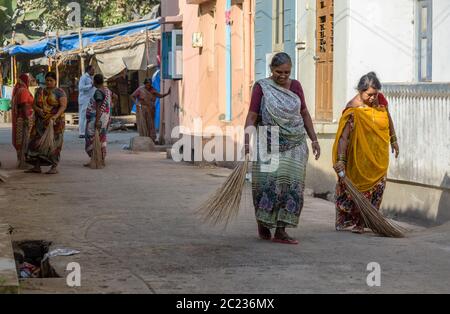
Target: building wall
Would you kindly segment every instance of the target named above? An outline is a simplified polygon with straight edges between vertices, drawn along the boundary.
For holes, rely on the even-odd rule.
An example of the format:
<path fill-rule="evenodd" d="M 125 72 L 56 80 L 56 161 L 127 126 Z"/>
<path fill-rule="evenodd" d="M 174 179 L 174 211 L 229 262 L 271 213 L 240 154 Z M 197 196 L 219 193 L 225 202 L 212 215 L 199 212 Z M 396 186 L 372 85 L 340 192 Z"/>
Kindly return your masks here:
<path fill-rule="evenodd" d="M 383 82 L 413 82 L 415 77 L 415 27 L 413 23 L 415 8 L 414 1 L 408 0 L 399 0 L 395 1 L 385 0 L 369 0 L 365 1 L 349 0 L 349 10 L 347 59 L 348 84 L 345 88 L 346 92 L 346 99 L 339 99 L 339 102 L 334 104 L 335 118 L 339 117 L 348 100 L 355 96 L 355 88 L 361 76 L 371 71 L 375 71 Z M 336 81 L 336 88 L 339 88 L 339 81 Z"/>
<path fill-rule="evenodd" d="M 184 127 L 183 134 L 191 134 L 200 135 L 196 132 L 194 123 L 197 119 L 201 119 L 204 133 L 208 127 L 217 127 L 224 131 L 227 126 L 243 126 L 248 112 L 251 88 L 254 79 L 253 70 L 254 57 L 253 20 L 254 5 L 252 0 L 234 1 L 231 10 L 231 60 L 231 120 L 226 122 L 226 87 L 227 83 L 226 70 L 226 22 L 225 18 L 226 0 L 219 0 L 215 1 L 206 1 L 201 4 L 186 4 L 183 9 L 183 66 L 182 99 L 180 107 L 180 125 Z M 193 48 L 192 43 L 192 37 L 194 33 L 201 33 L 203 40 L 203 48 Z M 235 138 L 237 142 L 242 142 L 243 138 Z M 204 135 L 208 135 L 207 131 Z"/>
<path fill-rule="evenodd" d="M 171 87 L 171 94 L 161 100 L 161 108 L 160 131 L 164 143 L 169 144 L 173 143 L 174 141 L 171 137 L 171 133 L 173 129 L 180 124 L 179 118 L 180 106 L 183 100 L 182 87 L 182 80 L 173 80 L 161 79 L 161 92 L 165 94 Z M 185 4 L 185 0 L 161 1 L 161 17 L 173 17 L 182 14 Z M 176 26 L 173 24 L 161 24 L 161 32 L 165 32 L 173 30 Z"/>
<path fill-rule="evenodd" d="M 450 203 L 448 199 L 450 192 L 450 84 L 430 83 L 422 83 L 420 84 L 384 84 L 384 91 L 391 105 L 390 112 L 395 124 L 401 153 L 398 159 L 391 158 L 388 176 L 390 183 L 387 189 L 383 207 L 390 210 L 394 209 L 401 212 L 416 216 L 425 216 L 420 218 L 425 218 L 440 222 L 450 219 Z M 447 194 L 447 204 L 443 202 Z"/>
<path fill-rule="evenodd" d="M 450 1 L 446 0 L 434 0 L 433 3 L 433 82 L 450 82 L 450 37 L 449 33 L 450 27 Z"/>
<path fill-rule="evenodd" d="M 315 119 L 315 89 L 316 85 L 315 76 L 315 61 L 314 59 L 316 46 L 315 43 L 315 27 L 313 27 L 316 22 L 316 0 L 299 0 L 297 3 L 297 20 L 296 25 L 297 35 L 296 56 L 297 61 L 296 74 L 296 78 L 301 82 L 304 92 L 307 106 L 313 119 Z"/>
<path fill-rule="evenodd" d="M 334 15 L 335 19 L 334 32 L 333 122 L 327 123 L 314 123 L 322 148 L 322 156 L 320 162 L 310 158 L 307 173 L 307 186 L 314 189 L 316 193 L 334 192 L 336 177 L 332 168 L 331 155 L 338 121 L 347 103 L 356 93 L 355 88 L 361 76 L 370 71 L 375 71 L 384 84 L 393 83 L 407 83 L 411 85 L 404 93 L 404 97 L 391 97 L 391 108 L 401 147 L 401 158 L 397 161 L 391 154 L 391 165 L 388 177 L 390 182 L 387 187 L 383 204 L 384 210 L 414 216 L 435 222 L 450 221 L 450 210 L 448 202 L 450 192 L 448 188 L 450 168 L 447 155 L 448 145 L 448 118 L 448 98 L 426 97 L 413 105 L 406 94 L 416 92 L 417 71 L 416 34 L 415 16 L 417 8 L 415 0 L 400 0 L 396 1 L 384 0 L 339 0 L 335 2 Z M 304 49 L 298 49 L 298 67 L 299 77 L 304 87 L 309 109 L 314 117 L 315 77 L 315 64 L 313 58 L 315 51 L 315 0 L 299 0 L 297 12 L 298 42 L 305 42 Z M 450 38 L 447 33 L 450 28 L 450 2 L 445 0 L 433 0 L 433 82 L 450 82 L 449 62 L 450 58 Z"/>
<path fill-rule="evenodd" d="M 255 29 L 255 79 L 259 80 L 267 77 L 268 71 L 268 64 L 271 58 L 270 57 L 274 52 L 272 44 L 273 42 L 272 26 L 273 20 L 273 0 L 256 0 Z M 296 64 L 296 14 L 297 0 L 284 0 L 284 47 L 283 51 L 289 54 L 293 60 Z M 292 75 L 295 76 L 297 66 L 294 64 Z"/>
<path fill-rule="evenodd" d="M 255 80 L 259 80 L 266 77 L 267 70 L 266 63 L 266 55 L 272 52 L 272 34 L 271 30 L 272 20 L 272 1 L 264 0 L 256 0 L 255 25 Z M 270 24 L 270 30 L 268 27 Z"/>

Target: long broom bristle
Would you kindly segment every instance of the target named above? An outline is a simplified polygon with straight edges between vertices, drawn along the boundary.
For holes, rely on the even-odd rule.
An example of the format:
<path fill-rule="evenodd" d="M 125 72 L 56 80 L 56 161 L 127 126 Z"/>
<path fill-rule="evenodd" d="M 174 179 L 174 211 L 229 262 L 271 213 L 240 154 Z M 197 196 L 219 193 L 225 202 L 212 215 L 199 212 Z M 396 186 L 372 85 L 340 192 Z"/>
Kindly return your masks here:
<path fill-rule="evenodd" d="M 38 144 L 40 150 L 45 153 L 50 153 L 53 151 L 54 147 L 54 128 L 52 122 L 50 122 L 45 131 Z"/>
<path fill-rule="evenodd" d="M 226 227 L 230 221 L 238 215 L 243 188 L 245 183 L 246 175 L 248 168 L 249 158 L 247 154 L 245 161 L 238 164 L 220 188 L 203 204 L 199 208 L 197 212 L 205 222 L 211 223 L 212 225 L 216 225 L 224 223 Z"/>
<path fill-rule="evenodd" d="M 104 167 L 104 163 L 102 150 L 99 132 L 96 128 L 93 145 L 93 152 L 92 152 L 90 164 L 90 168 L 95 169 L 101 169 Z"/>
<path fill-rule="evenodd" d="M 353 184 L 349 178 L 345 177 L 343 180 L 355 204 L 359 209 L 364 222 L 368 228 L 369 228 L 375 233 L 379 235 L 389 237 L 400 238 L 404 237 L 404 233 L 407 230 L 399 226 L 392 221 L 384 217 L 371 203 Z"/>

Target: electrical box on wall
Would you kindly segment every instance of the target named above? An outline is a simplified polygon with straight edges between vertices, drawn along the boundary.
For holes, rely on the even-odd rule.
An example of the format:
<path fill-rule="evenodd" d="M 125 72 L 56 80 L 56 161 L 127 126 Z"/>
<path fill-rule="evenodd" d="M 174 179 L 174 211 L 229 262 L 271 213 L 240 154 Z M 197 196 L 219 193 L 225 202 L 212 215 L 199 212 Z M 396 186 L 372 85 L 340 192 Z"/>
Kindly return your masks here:
<path fill-rule="evenodd" d="M 196 32 L 192 34 L 192 47 L 195 48 L 202 48 L 203 46 L 203 34 L 200 32 Z"/>

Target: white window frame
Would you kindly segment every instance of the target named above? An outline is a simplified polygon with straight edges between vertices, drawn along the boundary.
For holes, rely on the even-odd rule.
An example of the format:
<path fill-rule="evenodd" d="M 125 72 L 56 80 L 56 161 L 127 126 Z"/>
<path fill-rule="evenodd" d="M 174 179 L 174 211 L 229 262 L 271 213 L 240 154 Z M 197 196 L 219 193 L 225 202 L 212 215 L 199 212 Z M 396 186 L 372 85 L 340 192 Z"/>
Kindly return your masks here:
<path fill-rule="evenodd" d="M 418 71 L 417 73 L 419 82 L 432 82 L 432 48 L 433 42 L 432 37 L 433 33 L 432 28 L 432 19 L 433 13 L 432 4 L 432 0 L 417 0 L 417 12 L 416 17 L 417 23 L 417 31 L 416 29 L 417 37 L 416 36 L 417 44 L 417 59 Z M 424 58 L 423 54 L 423 46 L 422 48 L 423 39 L 427 40 L 426 54 L 425 58 L 426 62 L 426 73 L 422 73 L 423 65 L 422 63 Z M 427 10 L 427 23 L 426 32 L 422 32 L 423 26 L 422 24 L 423 18 L 422 14 L 425 7 Z"/>
<path fill-rule="evenodd" d="M 172 79 L 182 79 L 183 73 L 183 43 L 177 45 L 177 37 L 180 36 L 183 42 L 183 32 L 181 29 L 172 30 L 172 49 L 169 55 L 170 62 L 169 63 L 169 70 L 168 70 L 171 75 Z"/>

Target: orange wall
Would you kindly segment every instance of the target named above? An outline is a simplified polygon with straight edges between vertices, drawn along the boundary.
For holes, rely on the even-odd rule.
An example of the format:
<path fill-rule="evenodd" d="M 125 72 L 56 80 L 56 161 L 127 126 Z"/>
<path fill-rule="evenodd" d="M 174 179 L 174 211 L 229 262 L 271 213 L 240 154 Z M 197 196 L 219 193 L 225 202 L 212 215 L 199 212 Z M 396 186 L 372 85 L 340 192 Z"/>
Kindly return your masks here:
<path fill-rule="evenodd" d="M 225 42 L 226 44 L 225 0 L 218 0 L 199 5 L 188 4 L 183 7 L 183 73 L 182 102 L 180 114 L 180 124 L 193 130 L 193 123 L 195 118 L 201 118 L 203 122 L 203 127 L 216 126 L 223 128 L 228 125 L 244 125 L 250 101 L 250 91 L 253 80 L 253 17 L 248 13 L 253 12 L 251 4 L 253 0 L 243 1 L 241 10 L 237 5 L 232 5 L 232 121 L 228 122 L 223 121 L 226 111 Z M 192 48 L 192 36 L 193 32 L 201 32 L 203 36 L 203 48 Z"/>

